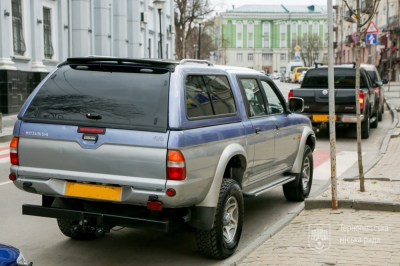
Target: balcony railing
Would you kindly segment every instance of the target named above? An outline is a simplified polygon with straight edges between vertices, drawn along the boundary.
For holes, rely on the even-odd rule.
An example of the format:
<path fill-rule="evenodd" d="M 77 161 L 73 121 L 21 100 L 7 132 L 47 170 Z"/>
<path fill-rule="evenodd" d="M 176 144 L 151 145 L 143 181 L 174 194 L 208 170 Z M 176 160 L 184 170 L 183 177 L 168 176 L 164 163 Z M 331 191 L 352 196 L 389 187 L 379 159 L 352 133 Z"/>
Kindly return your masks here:
<path fill-rule="evenodd" d="M 364 13 L 368 14 L 372 14 L 374 5 L 374 0 L 363 0 L 361 3 L 361 12 Z"/>

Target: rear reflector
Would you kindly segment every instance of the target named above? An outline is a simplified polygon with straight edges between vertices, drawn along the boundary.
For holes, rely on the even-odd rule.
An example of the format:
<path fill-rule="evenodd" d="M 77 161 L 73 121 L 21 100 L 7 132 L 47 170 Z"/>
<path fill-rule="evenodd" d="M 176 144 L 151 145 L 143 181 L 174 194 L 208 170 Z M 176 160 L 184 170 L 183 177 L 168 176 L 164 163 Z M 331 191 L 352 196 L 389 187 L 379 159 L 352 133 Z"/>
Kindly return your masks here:
<path fill-rule="evenodd" d="M 167 179 L 170 180 L 185 180 L 186 176 L 185 160 L 183 155 L 180 151 L 176 150 L 169 150 L 168 152 L 167 165 Z"/>
<path fill-rule="evenodd" d="M 101 134 L 105 134 L 106 129 L 104 128 L 99 128 L 83 127 L 79 127 L 78 129 L 78 133 L 84 133 Z"/>
<path fill-rule="evenodd" d="M 9 179 L 12 181 L 16 180 L 16 175 L 13 173 L 12 173 L 9 175 Z"/>
<path fill-rule="evenodd" d="M 19 165 L 18 154 L 18 145 L 19 139 L 18 137 L 14 137 L 11 142 L 10 145 L 10 161 L 12 165 Z"/>
<path fill-rule="evenodd" d="M 162 209 L 162 202 L 158 201 L 147 201 L 147 208 L 150 210 L 161 211 Z"/>
<path fill-rule="evenodd" d="M 176 191 L 174 189 L 170 188 L 166 191 L 167 196 L 172 197 L 176 195 Z"/>
<path fill-rule="evenodd" d="M 292 98 L 293 96 L 293 91 L 291 91 L 293 90 L 289 91 L 288 95 L 288 99 Z"/>

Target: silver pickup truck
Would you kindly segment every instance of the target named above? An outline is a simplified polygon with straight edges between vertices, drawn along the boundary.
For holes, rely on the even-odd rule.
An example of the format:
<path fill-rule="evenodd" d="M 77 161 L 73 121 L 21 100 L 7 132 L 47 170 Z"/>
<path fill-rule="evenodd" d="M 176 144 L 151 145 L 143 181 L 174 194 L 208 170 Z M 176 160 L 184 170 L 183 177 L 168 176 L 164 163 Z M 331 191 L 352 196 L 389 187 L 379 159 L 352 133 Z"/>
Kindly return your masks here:
<path fill-rule="evenodd" d="M 239 242 L 244 220 L 243 197 L 255 197 L 277 186 L 282 186 L 287 200 L 302 201 L 310 193 L 313 170 L 313 152 L 316 142 L 310 120 L 301 113 L 304 106 L 302 98 L 291 98 L 288 105 L 273 81 L 254 70 L 225 66 L 215 66 L 206 61 L 187 60 L 175 61 L 117 58 L 86 57 L 68 59 L 47 76 L 32 93 L 18 114 L 10 147 L 11 171 L 10 178 L 18 189 L 42 196 L 42 205 L 23 204 L 23 214 L 57 219 L 61 232 L 70 238 L 81 239 L 100 237 L 116 226 L 145 229 L 166 232 L 185 224 L 196 228 L 196 239 L 199 250 L 205 256 L 222 259 L 233 254 Z"/>

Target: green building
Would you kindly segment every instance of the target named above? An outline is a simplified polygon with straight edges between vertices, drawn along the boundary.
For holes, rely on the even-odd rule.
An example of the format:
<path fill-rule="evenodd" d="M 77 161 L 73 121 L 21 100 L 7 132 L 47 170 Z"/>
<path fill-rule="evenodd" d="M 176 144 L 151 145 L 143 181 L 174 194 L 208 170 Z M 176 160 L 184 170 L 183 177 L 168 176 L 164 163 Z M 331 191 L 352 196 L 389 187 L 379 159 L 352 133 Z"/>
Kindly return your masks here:
<path fill-rule="evenodd" d="M 310 6 L 302 5 L 246 5 L 218 14 L 215 19 L 216 31 L 215 29 L 217 48 L 216 55 L 213 59 L 219 64 L 223 64 L 246 67 L 271 73 L 283 71 L 288 62 L 302 60 L 306 66 L 310 66 L 316 61 L 322 62 L 327 60 L 328 42 L 327 7 L 314 5 Z M 295 50 L 296 45 L 298 51 Z"/>

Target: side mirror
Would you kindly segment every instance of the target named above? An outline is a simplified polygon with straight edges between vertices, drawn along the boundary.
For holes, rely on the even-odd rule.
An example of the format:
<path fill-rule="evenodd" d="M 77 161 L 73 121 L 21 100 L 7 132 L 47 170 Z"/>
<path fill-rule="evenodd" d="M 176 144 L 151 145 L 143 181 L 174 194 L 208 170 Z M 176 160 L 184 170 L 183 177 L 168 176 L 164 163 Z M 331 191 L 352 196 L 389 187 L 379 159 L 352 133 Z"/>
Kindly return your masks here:
<path fill-rule="evenodd" d="M 383 86 L 383 82 L 381 81 L 377 81 L 374 83 L 378 86 Z"/>
<path fill-rule="evenodd" d="M 382 79 L 383 84 L 388 84 L 388 80 L 385 78 Z"/>
<path fill-rule="evenodd" d="M 304 109 L 304 100 L 301 98 L 300 98 L 293 97 L 288 100 L 288 106 L 289 110 L 293 113 L 302 113 Z"/>

